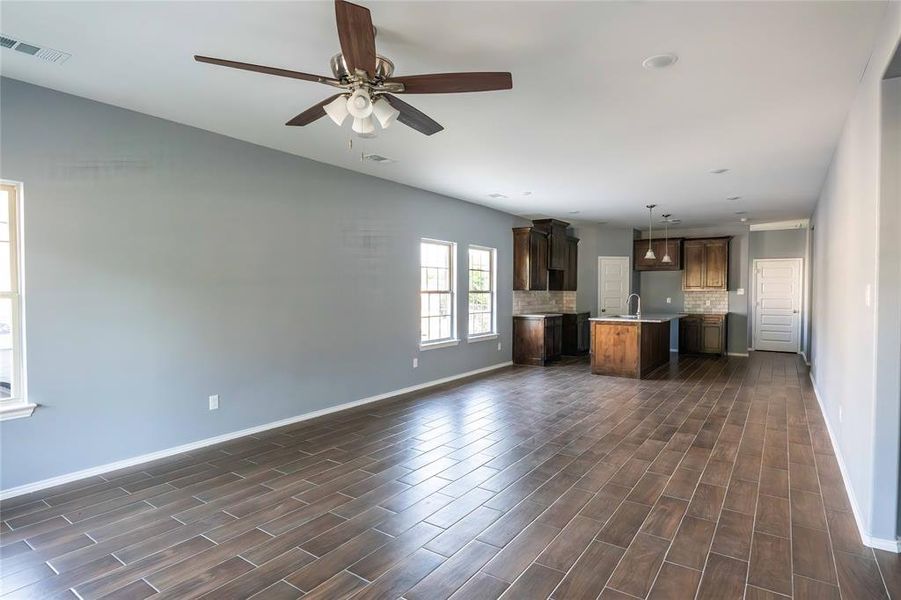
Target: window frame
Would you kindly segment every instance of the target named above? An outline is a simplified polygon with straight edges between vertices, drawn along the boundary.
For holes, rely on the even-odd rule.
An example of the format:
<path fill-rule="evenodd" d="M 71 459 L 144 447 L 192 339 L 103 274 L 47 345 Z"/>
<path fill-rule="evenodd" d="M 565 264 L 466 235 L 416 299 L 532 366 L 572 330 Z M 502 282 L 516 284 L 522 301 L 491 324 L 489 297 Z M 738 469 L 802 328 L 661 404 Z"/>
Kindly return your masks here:
<path fill-rule="evenodd" d="M 26 369 L 24 285 L 24 274 L 23 197 L 23 183 L 2 179 L 0 183 L 0 187 L 10 195 L 9 217 L 10 269 L 10 291 L 0 291 L 0 298 L 7 298 L 11 299 L 12 315 L 12 379 L 9 398 L 0 399 L 0 421 L 31 416 L 37 405 L 28 402 Z"/>
<path fill-rule="evenodd" d="M 420 305 L 419 350 L 426 350 L 450 347 L 458 345 L 459 341 L 457 334 L 457 319 L 458 309 L 456 304 L 457 300 L 457 284 L 456 280 L 457 274 L 457 243 L 450 241 L 424 237 L 419 239 L 419 260 L 420 280 L 419 301 Z M 425 341 L 422 340 L 422 297 L 423 293 L 446 293 L 450 295 L 450 337 Z M 449 269 L 448 280 L 449 290 L 422 290 L 422 248 L 423 244 L 431 244 L 447 246 L 449 255 Z"/>
<path fill-rule="evenodd" d="M 497 314 L 497 249 L 492 247 L 473 244 L 469 244 L 467 252 L 467 342 L 473 342 L 497 339 L 498 335 Z M 471 290 L 471 273 L 472 269 L 471 258 L 469 252 L 471 250 L 489 251 L 490 261 L 490 282 L 491 324 L 490 331 L 485 333 L 473 334 L 469 331 L 470 322 L 469 321 L 469 294 L 474 292 L 483 294 L 483 290 Z"/>

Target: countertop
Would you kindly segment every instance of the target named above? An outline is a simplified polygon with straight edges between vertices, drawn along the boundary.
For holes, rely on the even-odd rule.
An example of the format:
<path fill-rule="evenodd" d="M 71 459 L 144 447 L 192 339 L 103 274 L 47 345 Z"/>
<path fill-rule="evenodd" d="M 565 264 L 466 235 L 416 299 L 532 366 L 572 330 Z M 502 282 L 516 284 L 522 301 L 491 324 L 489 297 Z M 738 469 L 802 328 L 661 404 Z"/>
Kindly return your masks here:
<path fill-rule="evenodd" d="M 636 322 L 659 323 L 667 322 L 687 316 L 687 314 L 683 313 L 666 314 L 662 313 L 643 313 L 640 318 L 626 318 L 619 316 L 607 316 L 590 318 L 590 321 L 615 322 Z"/>
<path fill-rule="evenodd" d="M 563 316 L 563 313 L 528 313 L 526 314 L 513 315 L 513 318 L 542 319 L 549 317 L 559 317 Z"/>

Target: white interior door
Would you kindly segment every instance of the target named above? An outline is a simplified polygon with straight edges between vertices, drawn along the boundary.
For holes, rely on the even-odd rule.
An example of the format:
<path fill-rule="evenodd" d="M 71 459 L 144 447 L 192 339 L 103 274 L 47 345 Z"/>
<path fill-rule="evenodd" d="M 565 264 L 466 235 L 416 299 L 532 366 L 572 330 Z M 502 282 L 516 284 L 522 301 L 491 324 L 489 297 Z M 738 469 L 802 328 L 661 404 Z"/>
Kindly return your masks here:
<path fill-rule="evenodd" d="M 754 259 L 754 303 L 754 349 L 759 350 L 793 352 L 797 353 L 800 349 L 800 341 L 802 273 L 802 259 Z"/>
<path fill-rule="evenodd" d="M 618 315 L 627 313 L 626 301 L 629 294 L 631 274 L 629 257 L 598 257 L 598 299 L 599 313 L 603 315 Z"/>

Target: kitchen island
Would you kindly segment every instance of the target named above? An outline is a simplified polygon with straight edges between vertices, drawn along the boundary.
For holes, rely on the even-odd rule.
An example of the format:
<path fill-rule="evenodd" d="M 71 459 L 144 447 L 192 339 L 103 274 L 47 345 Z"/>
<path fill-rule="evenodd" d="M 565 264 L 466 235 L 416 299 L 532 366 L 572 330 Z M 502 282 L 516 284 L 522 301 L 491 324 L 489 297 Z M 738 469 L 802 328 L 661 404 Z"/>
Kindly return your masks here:
<path fill-rule="evenodd" d="M 595 374 L 635 378 L 644 378 L 653 370 L 669 362 L 670 352 L 670 323 L 685 315 L 679 314 L 642 314 L 640 315 L 599 317 L 591 318 L 591 372 Z"/>

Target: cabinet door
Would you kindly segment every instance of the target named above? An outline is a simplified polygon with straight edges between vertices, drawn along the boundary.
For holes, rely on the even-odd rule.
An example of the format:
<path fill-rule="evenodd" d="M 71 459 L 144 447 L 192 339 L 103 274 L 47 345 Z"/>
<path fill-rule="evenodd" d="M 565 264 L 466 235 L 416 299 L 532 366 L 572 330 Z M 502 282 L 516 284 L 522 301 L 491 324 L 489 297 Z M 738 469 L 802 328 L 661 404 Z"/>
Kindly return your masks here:
<path fill-rule="evenodd" d="M 579 239 L 571 237 L 567 239 L 567 264 L 564 276 L 563 290 L 568 291 L 577 291 L 578 267 L 578 247 Z"/>
<path fill-rule="evenodd" d="M 646 239 L 644 240 L 634 240 L 633 245 L 634 260 L 633 258 L 634 269 L 640 271 L 649 270 L 653 270 L 657 267 L 659 256 L 654 259 L 646 259 L 645 255 L 650 244 L 656 254 L 657 250 L 654 246 L 654 242 L 650 242 Z"/>
<path fill-rule="evenodd" d="M 668 239 L 670 240 L 658 240 L 655 249 L 655 253 L 657 254 L 658 270 L 681 270 L 681 244 L 680 240 Z M 668 263 L 662 262 L 663 257 L 668 253 L 672 262 Z"/>
<path fill-rule="evenodd" d="M 530 234 L 530 244 L 529 248 L 530 262 L 529 284 L 528 289 L 535 291 L 542 291 L 548 289 L 548 268 L 547 264 L 548 248 L 548 239 L 546 235 L 533 229 Z"/>
<path fill-rule="evenodd" d="M 679 343 L 680 353 L 696 354 L 701 352 L 701 324 L 699 319 L 691 317 L 685 317 L 680 320 Z"/>
<path fill-rule="evenodd" d="M 705 276 L 704 286 L 708 289 L 727 289 L 728 249 L 728 240 L 712 240 L 705 243 L 704 250 Z"/>
<path fill-rule="evenodd" d="M 701 335 L 701 351 L 706 354 L 722 354 L 725 349 L 723 348 L 724 334 L 723 336 L 725 324 L 721 318 L 713 319 L 706 318 L 702 320 Z"/>
<path fill-rule="evenodd" d="M 566 227 L 553 223 L 549 237 L 550 246 L 549 253 L 548 268 L 556 270 L 565 270 L 567 266 L 568 250 Z"/>
<path fill-rule="evenodd" d="M 683 257 L 684 261 L 683 282 L 683 290 L 694 290 L 705 289 L 705 273 L 706 245 L 704 241 L 686 240 L 683 245 Z"/>

